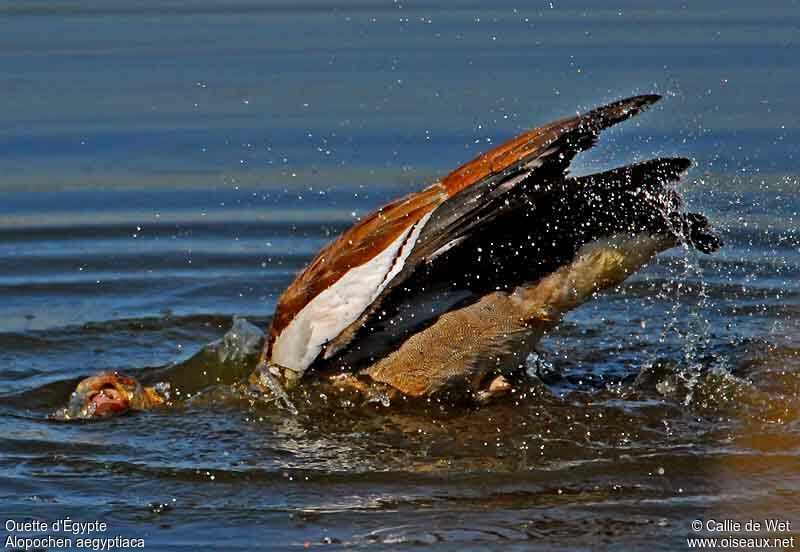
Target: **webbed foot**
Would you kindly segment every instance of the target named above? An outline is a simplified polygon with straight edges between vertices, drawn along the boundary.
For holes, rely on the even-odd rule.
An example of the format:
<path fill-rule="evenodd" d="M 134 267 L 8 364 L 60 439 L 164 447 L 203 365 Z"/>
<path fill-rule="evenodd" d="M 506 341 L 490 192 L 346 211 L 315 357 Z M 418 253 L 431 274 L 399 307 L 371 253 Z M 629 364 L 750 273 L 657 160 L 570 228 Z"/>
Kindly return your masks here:
<path fill-rule="evenodd" d="M 501 375 L 491 380 L 487 389 L 481 390 L 476 393 L 476 399 L 478 403 L 483 406 L 489 403 L 497 397 L 505 395 L 511 391 L 512 387 L 510 383 Z"/>

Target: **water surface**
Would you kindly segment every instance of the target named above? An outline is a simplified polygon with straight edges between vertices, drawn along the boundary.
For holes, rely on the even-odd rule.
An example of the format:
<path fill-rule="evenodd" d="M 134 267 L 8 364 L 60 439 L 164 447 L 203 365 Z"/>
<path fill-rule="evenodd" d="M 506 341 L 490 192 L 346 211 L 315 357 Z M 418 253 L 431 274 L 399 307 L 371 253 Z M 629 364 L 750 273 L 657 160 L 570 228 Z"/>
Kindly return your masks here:
<path fill-rule="evenodd" d="M 189 550 L 216 545 L 231 550 L 386 544 L 401 549 L 683 549 L 693 519 L 778 517 L 800 523 L 800 323 L 800 235 L 797 230 L 799 130 L 796 106 L 800 9 L 795 2 L 618 3 L 599 7 L 594 2 L 480 3 L 147 2 L 122 3 L 25 0 L 0 6 L 0 327 L 0 510 L 5 518 L 105 520 L 110 533 L 143 538 L 150 550 Z M 656 155 L 689 155 L 697 163 L 683 187 L 692 208 L 709 214 L 728 245 L 710 258 L 675 249 L 623 286 L 575 312 L 543 344 L 539 376 L 508 400 L 476 411 L 431 404 L 427 411 L 322 405 L 318 396 L 297 416 L 230 396 L 224 385 L 247 371 L 246 363 L 221 363 L 208 345 L 223 336 L 237 316 L 265 328 L 281 290 L 320 247 L 358 218 L 392 197 L 420 188 L 476 154 L 525 129 L 617 97 L 654 91 L 667 95 L 662 106 L 610 133 L 576 168 L 582 173 Z M 95 423 L 55 423 L 46 416 L 66 401 L 76 380 L 101 370 L 120 370 L 152 381 L 167 376 L 194 399 L 179 406 Z"/>

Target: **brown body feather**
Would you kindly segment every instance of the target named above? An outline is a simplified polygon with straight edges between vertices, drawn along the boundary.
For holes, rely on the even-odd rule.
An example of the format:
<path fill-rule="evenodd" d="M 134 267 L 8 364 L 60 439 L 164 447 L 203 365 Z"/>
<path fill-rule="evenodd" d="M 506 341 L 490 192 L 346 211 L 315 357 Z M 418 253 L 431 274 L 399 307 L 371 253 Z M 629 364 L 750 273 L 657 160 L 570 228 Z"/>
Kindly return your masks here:
<path fill-rule="evenodd" d="M 413 398 L 448 393 L 453 397 L 476 395 L 484 386 L 489 376 L 508 375 L 520 370 L 544 333 L 554 327 L 566 312 L 582 304 L 594 293 L 621 283 L 659 252 L 675 245 L 675 240 L 668 236 L 639 235 L 630 237 L 616 237 L 583 247 L 574 261 L 539 281 L 519 287 L 511 292 L 496 292 L 485 295 L 473 304 L 445 313 L 430 327 L 411 336 L 399 348 L 363 371 L 374 381 L 387 384 Z"/>

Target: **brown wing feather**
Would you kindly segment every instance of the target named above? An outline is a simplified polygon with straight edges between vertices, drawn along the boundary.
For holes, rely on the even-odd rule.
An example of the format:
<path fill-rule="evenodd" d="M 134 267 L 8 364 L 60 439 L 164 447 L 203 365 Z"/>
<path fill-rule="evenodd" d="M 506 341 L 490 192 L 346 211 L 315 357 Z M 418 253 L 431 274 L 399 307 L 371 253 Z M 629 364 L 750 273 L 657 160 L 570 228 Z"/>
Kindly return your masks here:
<path fill-rule="evenodd" d="M 527 162 L 542 154 L 552 144 L 567 133 L 580 128 L 591 140 L 600 131 L 632 116 L 661 99 L 660 95 L 642 95 L 618 101 L 577 116 L 562 119 L 522 134 L 511 140 L 483 154 L 452 172 L 443 179 L 442 183 L 451 197 L 468 187 L 481 180 Z M 592 144 L 581 145 L 574 149 L 585 149 Z"/>

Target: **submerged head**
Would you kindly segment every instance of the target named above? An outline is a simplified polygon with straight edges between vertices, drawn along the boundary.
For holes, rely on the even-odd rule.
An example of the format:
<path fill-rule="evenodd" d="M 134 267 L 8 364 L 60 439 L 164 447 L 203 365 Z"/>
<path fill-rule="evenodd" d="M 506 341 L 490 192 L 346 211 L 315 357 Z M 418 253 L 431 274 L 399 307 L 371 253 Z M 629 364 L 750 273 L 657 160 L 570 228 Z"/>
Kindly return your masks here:
<path fill-rule="evenodd" d="M 165 395 L 154 388 L 142 386 L 136 378 L 114 372 L 107 371 L 84 379 L 78 385 L 72 395 L 68 406 L 55 416 L 63 419 L 111 417 L 123 414 L 131 410 L 145 410 L 163 404 L 166 400 Z"/>

